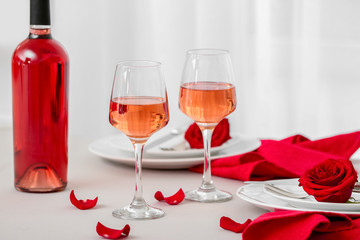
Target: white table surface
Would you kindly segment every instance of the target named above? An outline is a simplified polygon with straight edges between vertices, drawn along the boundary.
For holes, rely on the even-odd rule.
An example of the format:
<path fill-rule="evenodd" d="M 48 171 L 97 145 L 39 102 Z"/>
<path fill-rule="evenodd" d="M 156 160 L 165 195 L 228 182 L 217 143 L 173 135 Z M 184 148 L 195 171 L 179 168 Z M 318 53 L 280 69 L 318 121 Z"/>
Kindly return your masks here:
<path fill-rule="evenodd" d="M 216 177 L 212 177 L 217 187 L 229 191 L 234 195 L 232 200 L 224 203 L 201 203 L 184 200 L 181 204 L 173 206 L 155 200 L 153 196 L 157 190 L 162 191 L 165 196 L 173 194 L 181 187 L 185 191 L 198 187 L 201 182 L 201 174 L 195 173 L 185 170 L 157 170 L 143 169 L 144 198 L 150 205 L 162 208 L 165 212 L 165 216 L 159 219 L 151 220 L 124 220 L 116 218 L 111 215 L 113 209 L 127 205 L 131 202 L 134 192 L 135 177 L 134 168 L 129 167 L 102 159 L 88 152 L 88 145 L 96 139 L 69 137 L 69 153 L 68 186 L 64 191 L 55 193 L 37 194 L 19 192 L 14 188 L 12 136 L 12 129 L 0 129 L 0 239 L 8 240 L 15 239 L 50 239 L 54 240 L 61 239 L 104 239 L 96 234 L 96 225 L 98 221 L 111 228 L 121 228 L 126 224 L 130 224 L 131 230 L 128 239 L 155 239 L 159 240 L 196 239 L 241 239 L 241 235 L 220 228 L 219 223 L 221 216 L 227 216 L 239 222 L 245 222 L 248 218 L 253 219 L 266 212 L 238 198 L 235 193 L 238 188 L 244 184 L 240 181 Z M 69 194 L 73 188 L 77 197 L 81 199 L 92 199 L 99 196 L 97 207 L 89 210 L 78 210 L 69 202 Z"/>

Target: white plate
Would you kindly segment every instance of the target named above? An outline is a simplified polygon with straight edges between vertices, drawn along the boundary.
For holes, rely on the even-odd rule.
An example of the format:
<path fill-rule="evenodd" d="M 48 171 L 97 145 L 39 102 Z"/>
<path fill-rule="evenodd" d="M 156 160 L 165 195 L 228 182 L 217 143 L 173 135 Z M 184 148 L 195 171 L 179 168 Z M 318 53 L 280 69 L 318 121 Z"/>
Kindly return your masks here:
<path fill-rule="evenodd" d="M 291 205 L 287 202 L 278 198 L 273 196 L 266 193 L 263 188 L 264 182 L 253 182 L 255 183 L 250 183 L 239 188 L 236 193 L 238 197 L 256 206 L 269 211 L 287 210 L 302 211 L 311 211 L 328 212 L 332 212 L 344 214 L 354 216 L 360 216 L 360 211 L 336 210 L 327 210 L 316 208 L 300 207 L 296 207 Z M 286 180 L 278 180 L 266 181 L 275 184 L 282 183 L 286 183 L 295 184 L 297 181 L 297 179 L 288 179 Z"/>
<path fill-rule="evenodd" d="M 105 159 L 122 163 L 127 165 L 134 166 L 134 153 L 129 151 L 123 151 L 121 150 L 113 144 L 113 137 L 106 137 L 97 140 L 93 142 L 89 145 L 89 149 L 92 153 Z M 199 157 L 150 157 L 145 154 L 143 158 L 143 168 L 170 169 L 182 169 L 191 167 L 203 163 L 203 156 Z M 239 135 L 235 135 L 238 136 L 236 144 L 219 150 L 217 153 L 212 154 L 212 160 L 224 157 L 231 156 L 251 151 L 259 147 L 261 143 L 259 139 L 253 138 L 240 137 Z"/>
<path fill-rule="evenodd" d="M 268 189 L 264 188 L 264 192 L 282 200 L 286 202 L 295 207 L 305 208 L 312 209 L 320 210 L 341 211 L 360 211 L 360 204 L 350 203 L 340 203 L 318 202 L 312 195 L 306 198 L 300 199 L 293 198 L 282 195 Z M 284 180 L 282 180 L 274 184 L 277 187 L 291 192 L 298 193 L 305 193 L 302 187 L 298 187 L 298 178 L 295 182 L 291 182 Z M 360 199 L 360 193 L 353 192 L 352 197 L 358 200 Z"/>
<path fill-rule="evenodd" d="M 204 149 L 193 149 L 189 148 L 185 150 L 178 150 L 164 151 L 159 147 L 171 147 L 183 142 L 183 144 L 188 144 L 185 143 L 184 134 L 177 136 L 148 150 L 144 151 L 144 157 L 159 157 L 163 158 L 174 157 L 178 158 L 191 157 L 200 157 L 204 155 Z M 123 134 L 119 134 L 111 136 L 105 138 L 114 148 L 118 148 L 125 152 L 129 152 L 133 154 L 134 149 L 128 137 Z M 232 146 L 238 143 L 243 139 L 238 135 L 231 135 L 233 137 L 220 146 L 211 148 L 211 154 L 217 153 L 219 151 Z M 165 134 L 158 134 L 150 138 L 148 142 L 150 143 L 162 137 Z"/>

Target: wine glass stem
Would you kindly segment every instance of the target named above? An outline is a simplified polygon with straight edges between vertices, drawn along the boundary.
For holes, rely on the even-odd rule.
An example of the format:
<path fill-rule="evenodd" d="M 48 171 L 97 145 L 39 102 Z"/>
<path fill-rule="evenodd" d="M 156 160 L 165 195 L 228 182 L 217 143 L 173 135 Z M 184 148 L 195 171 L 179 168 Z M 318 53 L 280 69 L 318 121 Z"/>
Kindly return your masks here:
<path fill-rule="evenodd" d="M 144 145 L 143 143 L 134 143 L 135 155 L 135 173 L 136 179 L 135 188 L 135 192 L 133 200 L 131 204 L 131 205 L 140 207 L 146 204 L 143 198 L 143 194 L 142 177 L 142 160 Z"/>
<path fill-rule="evenodd" d="M 214 187 L 213 182 L 211 178 L 211 158 L 210 153 L 211 145 L 211 141 L 213 130 L 209 129 L 203 129 L 202 132 L 204 147 L 204 163 L 203 180 L 201 186 L 201 188 L 206 190 L 213 189 Z"/>

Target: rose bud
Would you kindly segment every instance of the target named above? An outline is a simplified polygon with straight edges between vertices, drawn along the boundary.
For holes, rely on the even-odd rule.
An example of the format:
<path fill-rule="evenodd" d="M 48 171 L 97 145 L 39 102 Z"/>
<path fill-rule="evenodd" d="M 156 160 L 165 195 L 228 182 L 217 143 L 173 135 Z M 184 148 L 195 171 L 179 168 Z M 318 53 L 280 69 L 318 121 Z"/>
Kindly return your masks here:
<path fill-rule="evenodd" d="M 300 184 L 303 188 L 309 195 L 313 195 L 317 201 L 322 202 L 326 202 L 343 203 L 347 201 L 351 196 L 354 185 L 357 180 L 357 174 L 350 160 L 337 160 L 329 159 L 319 164 L 308 170 L 301 176 L 299 180 Z"/>

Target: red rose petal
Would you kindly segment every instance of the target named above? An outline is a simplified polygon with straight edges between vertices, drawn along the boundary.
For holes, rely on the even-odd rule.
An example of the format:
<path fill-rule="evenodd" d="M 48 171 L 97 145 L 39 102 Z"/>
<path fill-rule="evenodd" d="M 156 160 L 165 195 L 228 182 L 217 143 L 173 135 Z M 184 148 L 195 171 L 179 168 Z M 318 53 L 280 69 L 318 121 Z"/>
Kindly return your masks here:
<path fill-rule="evenodd" d="M 98 222 L 96 228 L 98 235 L 108 239 L 117 239 L 124 238 L 128 236 L 130 231 L 130 227 L 127 223 L 124 227 L 124 228 L 119 230 L 115 229 L 109 228 Z"/>
<path fill-rule="evenodd" d="M 253 221 L 249 219 L 245 222 L 243 224 L 239 223 L 238 223 L 227 217 L 223 216 L 220 220 L 220 227 L 224 228 L 223 229 L 231 231 L 237 233 L 242 233 L 245 228 Z"/>
<path fill-rule="evenodd" d="M 70 200 L 72 204 L 76 207 L 81 210 L 84 210 L 92 208 L 97 204 L 98 198 L 98 197 L 92 200 L 88 199 L 84 200 L 78 200 L 75 195 L 74 192 L 74 190 L 72 190 L 70 194 Z"/>
<path fill-rule="evenodd" d="M 159 191 L 157 191 L 154 196 L 156 200 L 161 201 L 163 201 L 165 198 L 161 192 Z"/>
<path fill-rule="evenodd" d="M 165 202 L 171 205 L 176 205 L 183 201 L 183 200 L 185 197 L 185 195 L 182 189 L 180 188 L 178 192 L 173 195 L 168 197 L 164 197 L 162 193 L 159 191 L 156 192 L 154 196 L 158 201 L 162 201 L 165 200 Z"/>

